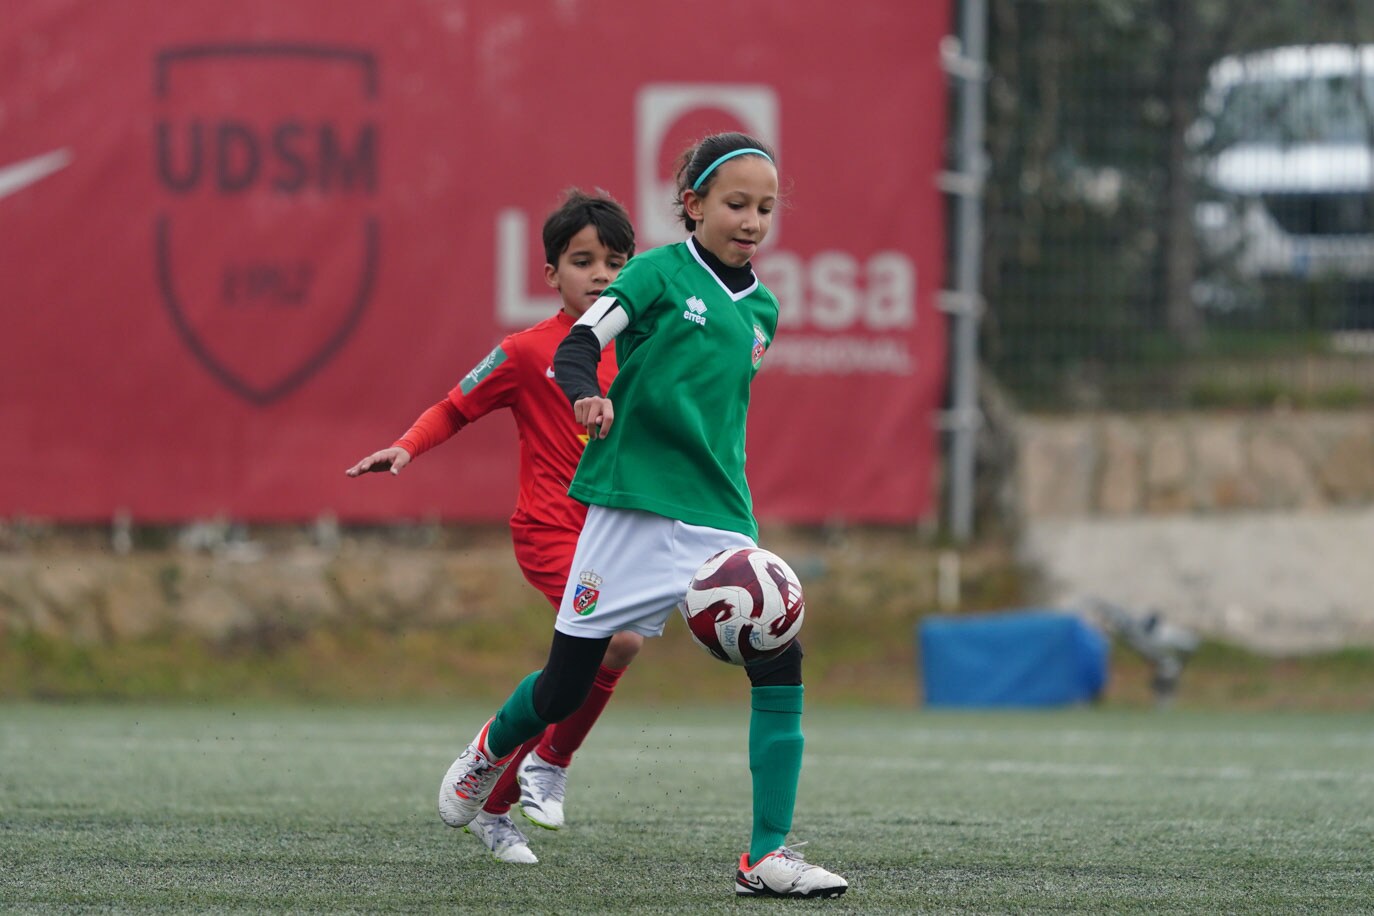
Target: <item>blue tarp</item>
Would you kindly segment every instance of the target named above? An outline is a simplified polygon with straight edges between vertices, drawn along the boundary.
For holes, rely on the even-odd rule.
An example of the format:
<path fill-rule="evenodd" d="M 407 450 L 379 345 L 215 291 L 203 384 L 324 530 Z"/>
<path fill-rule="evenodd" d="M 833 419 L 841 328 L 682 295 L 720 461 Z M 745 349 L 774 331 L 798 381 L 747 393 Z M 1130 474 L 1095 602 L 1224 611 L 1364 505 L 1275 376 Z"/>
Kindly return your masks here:
<path fill-rule="evenodd" d="M 936 707 L 1031 707 L 1065 705 L 1097 699 L 1106 683 L 1108 667 L 1108 641 L 1100 632 L 1073 614 L 1040 610 L 1025 610 L 982 615 L 925 618 L 919 626 L 921 670 L 926 705 Z"/>

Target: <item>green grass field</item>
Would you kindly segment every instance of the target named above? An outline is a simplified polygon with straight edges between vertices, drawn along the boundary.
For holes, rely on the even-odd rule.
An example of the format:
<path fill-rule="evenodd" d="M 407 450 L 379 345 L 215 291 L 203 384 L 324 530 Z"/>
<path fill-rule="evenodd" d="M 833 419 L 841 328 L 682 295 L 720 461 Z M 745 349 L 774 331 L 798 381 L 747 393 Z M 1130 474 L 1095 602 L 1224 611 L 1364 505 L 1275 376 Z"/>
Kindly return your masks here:
<path fill-rule="evenodd" d="M 736 900 L 732 888 L 733 863 L 747 840 L 750 812 L 743 706 L 612 705 L 571 770 L 568 828 L 555 833 L 529 829 L 539 866 L 498 864 L 472 837 L 441 825 L 434 808 L 439 776 L 488 711 L 485 707 L 331 706 L 0 705 L 0 911 L 599 912 L 731 912 L 802 908 L 841 912 L 1374 913 L 1374 722 L 1366 715 L 1106 711 L 958 714 L 838 706 L 807 711 L 807 751 L 793 840 L 808 840 L 807 857 L 849 877 L 850 893 L 833 901 Z"/>

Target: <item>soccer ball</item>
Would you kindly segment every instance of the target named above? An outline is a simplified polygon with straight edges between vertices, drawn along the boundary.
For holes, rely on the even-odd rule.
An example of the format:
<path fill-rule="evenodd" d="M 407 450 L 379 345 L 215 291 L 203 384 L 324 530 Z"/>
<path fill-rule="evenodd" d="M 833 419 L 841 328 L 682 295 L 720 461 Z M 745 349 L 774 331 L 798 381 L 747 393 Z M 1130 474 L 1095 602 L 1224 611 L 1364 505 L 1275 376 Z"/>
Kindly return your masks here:
<path fill-rule="evenodd" d="M 775 656 L 786 650 L 797 637 L 803 623 L 804 603 L 802 588 L 796 575 L 786 562 L 771 552 L 758 548 L 736 548 L 717 553 L 702 565 L 688 587 L 685 598 L 679 606 L 693 639 L 715 658 L 732 664 L 741 665 Z"/>

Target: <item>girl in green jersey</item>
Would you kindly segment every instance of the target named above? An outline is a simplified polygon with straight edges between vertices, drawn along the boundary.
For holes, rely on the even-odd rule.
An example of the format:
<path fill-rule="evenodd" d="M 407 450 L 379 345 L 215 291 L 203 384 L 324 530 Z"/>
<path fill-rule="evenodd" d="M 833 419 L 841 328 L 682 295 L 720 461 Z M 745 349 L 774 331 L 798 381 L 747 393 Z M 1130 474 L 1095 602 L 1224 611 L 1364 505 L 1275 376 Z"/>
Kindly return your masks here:
<path fill-rule="evenodd" d="M 601 298 L 577 321 L 555 354 L 554 374 L 591 438 L 568 492 L 588 506 L 545 668 L 526 677 L 448 770 L 440 787 L 439 814 L 451 826 L 465 826 L 474 816 L 522 742 L 575 711 L 590 688 L 612 634 L 624 630 L 657 637 L 699 566 L 719 550 L 756 545 L 757 529 L 744 470 L 744 442 L 750 386 L 777 328 L 778 301 L 754 274 L 750 261 L 768 233 L 779 194 L 776 156 L 763 142 L 738 132 L 709 136 L 684 154 L 678 169 L 676 206 L 689 237 L 632 258 Z M 806 861 L 784 843 L 791 826 L 803 751 L 801 646 L 797 642 L 781 655 L 745 667 L 752 686 L 749 755 L 753 786 L 753 829 L 748 851 L 739 857 L 734 888 L 739 895 L 836 897 L 848 889 L 845 879 Z M 607 393 L 601 392 L 595 375 L 601 349 L 615 339 L 620 372 Z"/>

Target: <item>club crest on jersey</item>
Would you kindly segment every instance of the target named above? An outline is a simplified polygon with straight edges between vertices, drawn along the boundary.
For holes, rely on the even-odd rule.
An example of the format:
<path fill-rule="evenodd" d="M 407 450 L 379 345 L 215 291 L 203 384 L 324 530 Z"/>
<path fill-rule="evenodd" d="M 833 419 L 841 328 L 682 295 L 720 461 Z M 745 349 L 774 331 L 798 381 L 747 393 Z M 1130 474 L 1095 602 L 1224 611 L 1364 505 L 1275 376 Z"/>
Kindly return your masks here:
<path fill-rule="evenodd" d="M 692 295 L 685 303 L 687 307 L 683 314 L 683 318 L 696 324 L 701 326 L 705 326 L 706 322 L 707 305 L 698 297 Z"/>
<path fill-rule="evenodd" d="M 765 333 L 761 327 L 756 324 L 753 329 L 753 335 L 752 362 L 755 369 L 759 368 L 768 346 L 768 341 Z"/>
<path fill-rule="evenodd" d="M 600 595 L 600 587 L 604 578 L 590 570 L 586 570 L 579 574 L 579 583 L 575 588 L 573 600 L 573 608 L 578 615 L 587 616 L 594 611 Z"/>

